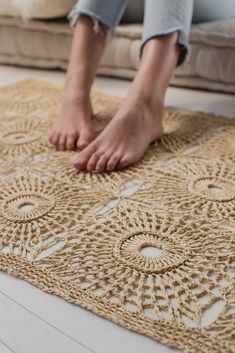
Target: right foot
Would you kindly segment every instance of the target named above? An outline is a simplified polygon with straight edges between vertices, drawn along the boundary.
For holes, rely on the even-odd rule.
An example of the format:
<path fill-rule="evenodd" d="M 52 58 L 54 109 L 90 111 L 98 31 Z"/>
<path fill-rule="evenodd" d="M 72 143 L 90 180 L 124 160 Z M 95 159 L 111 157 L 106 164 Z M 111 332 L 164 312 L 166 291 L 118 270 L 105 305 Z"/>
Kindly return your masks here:
<path fill-rule="evenodd" d="M 81 150 L 85 148 L 95 137 L 92 124 L 92 109 L 91 102 L 89 96 L 85 97 L 79 98 L 68 98 L 63 100 L 60 113 L 49 134 L 49 140 L 57 149 L 62 150 L 72 150 L 77 148 Z"/>
<path fill-rule="evenodd" d="M 150 100 L 146 100 L 143 98 L 130 93 L 123 102 L 119 110 L 99 136 L 86 148 L 80 152 L 74 164 L 75 168 L 82 170 L 101 172 L 108 171 L 112 171 L 115 169 L 122 169 L 137 162 L 144 154 L 151 143 L 161 138 L 163 134 L 163 126 L 162 122 L 163 116 L 163 104 L 156 101 L 150 104 Z"/>

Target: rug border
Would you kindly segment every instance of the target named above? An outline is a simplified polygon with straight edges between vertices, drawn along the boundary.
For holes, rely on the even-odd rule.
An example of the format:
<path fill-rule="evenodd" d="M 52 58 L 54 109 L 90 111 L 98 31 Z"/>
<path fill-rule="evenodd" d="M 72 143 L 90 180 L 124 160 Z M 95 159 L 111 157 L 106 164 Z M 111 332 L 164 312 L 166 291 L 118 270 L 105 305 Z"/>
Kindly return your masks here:
<path fill-rule="evenodd" d="M 229 344 L 222 340 L 218 341 L 214 336 L 198 328 L 190 328 L 180 322 L 173 322 L 163 319 L 153 321 L 140 314 L 128 312 L 117 305 L 103 300 L 89 291 L 83 289 L 74 284 L 55 275 L 51 272 L 36 266 L 36 264 L 23 258 L 18 255 L 12 254 L 0 254 L 0 270 L 19 278 L 22 279 L 48 293 L 56 295 L 71 303 L 75 304 L 96 314 L 134 332 L 138 332 L 172 348 L 180 349 L 186 352 L 195 352 L 201 347 L 200 353 L 210 353 L 233 352 Z M 170 332 L 169 336 L 166 332 Z"/>

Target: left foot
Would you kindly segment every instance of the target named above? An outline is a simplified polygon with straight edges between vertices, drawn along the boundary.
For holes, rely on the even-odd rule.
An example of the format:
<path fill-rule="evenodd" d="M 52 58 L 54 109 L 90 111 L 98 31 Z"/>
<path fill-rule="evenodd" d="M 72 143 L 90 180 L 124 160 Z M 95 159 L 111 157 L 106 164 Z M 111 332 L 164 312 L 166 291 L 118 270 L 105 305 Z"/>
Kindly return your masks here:
<path fill-rule="evenodd" d="M 74 165 L 77 169 L 82 170 L 102 172 L 107 171 L 112 171 L 115 169 L 122 169 L 139 161 L 144 154 L 151 143 L 161 138 L 163 134 L 163 103 L 150 103 L 139 97 L 127 97 L 119 110 L 101 134 L 82 151 L 79 153 Z"/>

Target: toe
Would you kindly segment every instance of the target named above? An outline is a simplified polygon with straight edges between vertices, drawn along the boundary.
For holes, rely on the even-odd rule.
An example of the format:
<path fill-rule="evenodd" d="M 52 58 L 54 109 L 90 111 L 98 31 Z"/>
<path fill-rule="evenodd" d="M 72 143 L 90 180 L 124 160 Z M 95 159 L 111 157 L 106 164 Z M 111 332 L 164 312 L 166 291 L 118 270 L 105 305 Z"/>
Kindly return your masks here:
<path fill-rule="evenodd" d="M 84 129 L 80 131 L 80 133 L 79 138 L 77 142 L 77 148 L 81 150 L 85 148 L 93 141 L 94 137 L 94 133 L 90 130 Z"/>
<path fill-rule="evenodd" d="M 65 150 L 66 146 L 66 139 L 67 135 L 63 134 L 61 134 L 59 138 L 59 140 L 57 146 L 59 150 Z"/>
<path fill-rule="evenodd" d="M 142 157 L 138 155 L 134 155 L 133 153 L 129 153 L 125 155 L 123 155 L 123 156 L 120 160 L 117 165 L 117 169 L 122 169 L 132 165 L 139 161 L 141 158 Z"/>
<path fill-rule="evenodd" d="M 99 159 L 97 162 L 95 170 L 98 172 L 103 172 L 106 168 L 106 164 L 109 157 L 110 156 L 106 155 L 103 154 Z"/>
<path fill-rule="evenodd" d="M 120 159 L 120 155 L 112 155 L 108 161 L 106 166 L 106 170 L 109 171 L 113 171 L 115 168 Z"/>
<path fill-rule="evenodd" d="M 60 136 L 58 132 L 54 132 L 51 138 L 51 143 L 55 146 L 59 145 L 58 144 L 59 138 Z"/>
<path fill-rule="evenodd" d="M 54 135 L 54 131 L 52 129 L 51 131 L 49 131 L 48 135 L 48 139 L 52 144 L 52 140 Z"/>
<path fill-rule="evenodd" d="M 130 166 L 130 161 L 128 157 L 129 156 L 123 156 L 120 160 L 118 164 L 117 163 L 117 168 L 119 169 L 123 169 L 127 167 L 129 164 Z"/>
<path fill-rule="evenodd" d="M 92 172 L 90 171 L 95 171 L 95 169 L 98 159 L 99 161 L 100 155 L 99 153 L 95 153 L 93 154 L 92 154 L 87 164 L 87 171 Z"/>
<path fill-rule="evenodd" d="M 91 156 L 95 151 L 95 149 L 94 147 L 90 145 L 91 146 L 86 147 L 83 151 L 79 153 L 74 163 L 74 167 L 80 170 L 85 170 L 87 165 L 87 163 Z"/>
<path fill-rule="evenodd" d="M 78 157 L 74 163 L 74 167 L 79 170 L 85 170 L 86 168 L 87 163 L 87 159 L 85 157 L 79 156 Z"/>
<path fill-rule="evenodd" d="M 66 144 L 66 149 L 69 150 L 73 150 L 75 147 L 75 143 L 77 138 L 77 134 L 75 133 L 70 133 L 69 135 L 68 133 Z"/>

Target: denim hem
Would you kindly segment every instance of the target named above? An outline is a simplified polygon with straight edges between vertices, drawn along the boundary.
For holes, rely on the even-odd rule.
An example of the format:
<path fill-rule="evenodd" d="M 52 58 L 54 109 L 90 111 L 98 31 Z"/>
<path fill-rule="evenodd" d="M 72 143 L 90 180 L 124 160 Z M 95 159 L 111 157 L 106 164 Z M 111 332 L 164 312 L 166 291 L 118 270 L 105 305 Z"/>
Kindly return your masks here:
<path fill-rule="evenodd" d="M 69 13 L 67 17 L 67 18 L 69 21 L 71 27 L 75 27 L 78 19 L 81 14 L 84 14 L 90 16 L 94 21 L 94 19 L 100 22 L 104 25 L 108 27 L 110 29 L 112 28 L 112 24 L 109 23 L 102 18 L 98 15 L 95 13 L 91 11 L 86 9 L 84 10 L 78 10 L 75 8 L 73 8 Z"/>
<path fill-rule="evenodd" d="M 156 37 L 167 35 L 175 32 L 179 32 L 179 35 L 178 42 L 180 46 L 180 53 L 179 58 L 177 63 L 177 67 L 183 64 L 184 63 L 189 52 L 188 41 L 187 43 L 183 29 L 180 27 L 174 27 L 176 28 L 172 28 L 166 31 L 157 32 L 145 38 L 143 38 L 139 49 L 139 58 L 141 58 L 142 54 L 143 48 L 147 41 Z"/>

